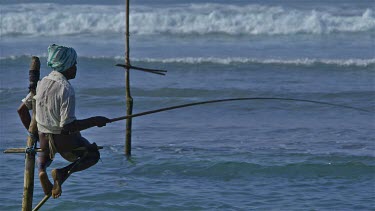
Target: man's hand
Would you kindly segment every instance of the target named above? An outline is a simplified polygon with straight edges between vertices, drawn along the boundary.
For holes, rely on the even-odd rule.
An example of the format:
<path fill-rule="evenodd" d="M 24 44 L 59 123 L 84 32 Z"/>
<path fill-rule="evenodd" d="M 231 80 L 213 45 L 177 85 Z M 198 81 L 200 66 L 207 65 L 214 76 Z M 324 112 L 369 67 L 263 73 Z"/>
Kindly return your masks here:
<path fill-rule="evenodd" d="M 110 119 L 107 118 L 102 116 L 96 116 L 94 117 L 93 117 L 95 124 L 97 127 L 101 127 L 106 126 L 106 124 L 110 122 Z"/>

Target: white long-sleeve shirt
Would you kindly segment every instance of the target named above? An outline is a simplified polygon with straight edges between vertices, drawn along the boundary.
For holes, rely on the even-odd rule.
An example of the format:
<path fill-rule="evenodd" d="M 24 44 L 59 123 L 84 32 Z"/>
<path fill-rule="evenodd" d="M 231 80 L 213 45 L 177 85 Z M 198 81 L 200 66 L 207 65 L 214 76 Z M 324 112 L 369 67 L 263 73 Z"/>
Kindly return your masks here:
<path fill-rule="evenodd" d="M 38 83 L 36 91 L 36 96 L 34 97 L 36 101 L 36 118 L 38 129 L 41 132 L 45 133 L 60 134 L 63 126 L 76 120 L 75 113 L 75 94 L 74 89 L 65 77 L 61 73 L 56 71 L 52 71 L 49 75 L 45 77 L 40 81 Z"/>

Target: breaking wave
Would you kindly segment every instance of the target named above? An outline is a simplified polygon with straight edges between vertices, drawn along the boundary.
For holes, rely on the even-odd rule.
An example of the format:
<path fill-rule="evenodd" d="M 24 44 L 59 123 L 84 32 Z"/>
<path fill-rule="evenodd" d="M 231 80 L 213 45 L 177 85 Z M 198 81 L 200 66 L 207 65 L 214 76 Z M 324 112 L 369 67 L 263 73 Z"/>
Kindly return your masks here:
<path fill-rule="evenodd" d="M 231 64 L 261 64 L 282 65 L 305 66 L 323 65 L 346 66 L 351 66 L 366 67 L 375 65 L 375 58 L 371 59 L 312 59 L 308 58 L 296 59 L 286 59 L 288 60 L 280 59 L 258 59 L 254 58 L 234 57 L 223 58 L 207 57 L 201 57 L 197 58 L 193 57 L 188 57 L 184 58 L 178 58 L 156 59 L 148 58 L 134 61 L 138 61 L 154 62 L 169 63 L 180 63 L 193 64 L 212 63 L 228 65 Z"/>
<path fill-rule="evenodd" d="M 224 58 L 214 57 L 178 57 L 174 58 L 136 58 L 132 59 L 133 62 L 140 63 L 158 63 L 171 64 L 175 63 L 186 64 L 209 64 L 228 65 L 245 64 L 252 65 L 250 64 L 259 65 L 269 65 L 292 66 L 299 66 L 310 67 L 322 65 L 342 67 L 356 67 L 360 68 L 375 67 L 375 58 L 367 59 L 360 59 L 356 58 L 346 59 L 326 59 L 308 58 L 286 59 L 267 59 L 257 58 L 235 57 L 228 57 Z M 120 56 L 113 57 L 99 56 L 87 57 L 81 56 L 83 57 L 79 57 L 78 61 L 91 60 L 90 62 L 105 62 L 120 63 L 124 61 L 124 57 Z M 31 56 L 24 55 L 22 56 L 16 56 L 0 57 L 0 61 L 6 62 L 7 61 L 21 61 L 25 60 L 25 62 L 30 60 Z M 39 57 L 43 60 L 46 60 L 46 55 L 40 55 Z"/>
<path fill-rule="evenodd" d="M 326 11 L 292 9 L 279 6 L 264 6 L 251 4 L 242 6 L 219 4 L 183 4 L 165 8 L 145 6 L 133 6 L 130 14 L 131 34 L 146 35 L 166 34 L 179 35 L 198 35 L 217 34 L 240 35 L 244 36 L 257 35 L 325 34 L 338 33 L 359 33 L 375 31 L 375 16 L 372 9 L 368 8 L 361 12 L 349 15 L 341 15 Z M 109 34 L 124 33 L 125 14 L 122 7 L 118 5 L 73 5 L 75 6 L 47 3 L 41 4 L 20 4 L 2 5 L 0 36 L 46 36 L 88 34 Z"/>

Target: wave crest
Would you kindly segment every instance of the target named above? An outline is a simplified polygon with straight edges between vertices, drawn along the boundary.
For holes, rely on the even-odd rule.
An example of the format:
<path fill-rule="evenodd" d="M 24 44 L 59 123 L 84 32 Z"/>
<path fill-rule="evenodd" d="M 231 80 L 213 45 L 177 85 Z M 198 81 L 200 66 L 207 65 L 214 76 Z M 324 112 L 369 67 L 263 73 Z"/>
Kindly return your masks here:
<path fill-rule="evenodd" d="M 375 66 L 375 58 L 365 59 L 352 58 L 350 59 L 326 59 L 308 58 L 286 59 L 267 59 L 257 58 L 235 57 L 228 57 L 224 58 L 214 57 L 178 57 L 174 58 L 135 58 L 131 60 L 134 62 L 143 63 L 160 63 L 169 64 L 173 63 L 190 64 L 192 65 L 197 64 L 215 64 L 224 65 L 247 64 L 272 65 L 295 66 L 304 66 L 327 65 L 343 67 L 371 67 Z M 82 56 L 77 60 L 93 60 L 99 62 L 106 60 L 112 60 L 115 62 L 120 62 L 124 60 L 123 56 L 108 57 L 106 56 L 96 56 L 88 57 Z M 20 56 L 16 56 L 0 57 L 0 61 L 7 61 L 28 60 L 32 57 L 28 55 L 24 55 Z M 39 57 L 42 59 L 46 59 L 46 55 L 40 55 Z"/>
<path fill-rule="evenodd" d="M 296 59 L 259 59 L 255 58 L 233 57 L 224 58 L 208 57 L 187 57 L 183 58 L 178 58 L 156 59 L 150 58 L 134 60 L 137 61 L 155 62 L 166 63 L 177 63 L 196 64 L 209 63 L 229 65 L 232 64 L 255 64 L 284 65 L 305 66 L 324 65 L 347 66 L 353 66 L 366 67 L 375 65 L 375 58 L 369 59 L 312 59 L 308 58 Z"/>
<path fill-rule="evenodd" d="M 274 35 L 307 34 L 352 33 L 375 31 L 375 18 L 372 9 L 367 9 L 361 14 L 346 16 L 322 11 L 310 10 L 300 10 L 274 6 L 249 5 L 241 6 L 218 4 L 192 4 L 190 5 L 178 5 L 173 7 L 159 8 L 144 6 L 134 6 L 130 15 L 131 33 L 145 35 L 166 34 L 183 35 L 196 34 L 200 35 L 215 34 L 244 35 Z M 103 34 L 124 33 L 124 26 L 125 14 L 122 7 L 118 6 L 98 5 L 81 5 L 69 6 L 57 4 L 15 4 L 2 6 L 2 22 L 0 36 L 18 35 L 47 36 L 81 34 Z"/>

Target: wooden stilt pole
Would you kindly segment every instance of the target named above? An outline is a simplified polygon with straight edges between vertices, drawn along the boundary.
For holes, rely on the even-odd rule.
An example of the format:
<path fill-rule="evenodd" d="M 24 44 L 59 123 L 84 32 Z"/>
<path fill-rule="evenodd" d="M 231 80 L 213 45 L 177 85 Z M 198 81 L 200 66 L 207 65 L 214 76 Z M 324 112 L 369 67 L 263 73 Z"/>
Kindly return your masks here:
<path fill-rule="evenodd" d="M 34 183 L 35 158 L 35 146 L 38 132 L 37 128 L 37 124 L 35 118 L 36 111 L 35 110 L 35 101 L 33 98 L 32 103 L 33 107 L 32 112 L 32 117 L 28 132 L 30 133 L 27 140 L 27 147 L 25 159 L 24 183 L 24 187 L 22 205 L 22 210 L 27 211 L 32 210 Z M 32 60 L 30 68 L 30 93 L 32 98 L 35 94 L 36 84 L 39 79 L 40 66 L 40 62 L 38 57 L 32 57 Z"/>
<path fill-rule="evenodd" d="M 126 112 L 127 116 L 132 114 L 133 106 L 133 98 L 131 97 L 130 88 L 130 60 L 129 35 L 129 1 L 131 0 L 126 0 L 126 13 L 125 18 L 126 16 L 126 23 L 125 21 L 126 27 L 126 35 L 125 33 L 126 39 L 126 52 L 125 56 L 126 74 L 125 78 L 126 88 L 126 104 L 127 108 Z M 126 122 L 126 126 L 125 151 L 125 155 L 129 157 L 131 154 L 131 138 L 132 120 L 130 117 Z"/>
<path fill-rule="evenodd" d="M 130 0 L 125 0 L 126 13 L 125 16 L 125 26 L 126 30 L 125 35 L 125 64 L 117 64 L 116 66 L 122 67 L 125 68 L 125 74 L 126 96 L 126 108 L 127 106 L 126 112 L 127 116 L 131 116 L 132 115 L 133 107 L 133 99 L 130 92 L 130 69 L 133 69 L 160 75 L 164 75 L 168 71 L 162 70 L 151 69 L 145 68 L 132 66 L 130 62 L 130 57 L 129 36 L 129 13 L 130 15 L 129 8 Z M 132 156 L 131 155 L 131 141 L 132 119 L 131 117 L 126 120 L 125 146 L 125 155 L 128 157 Z"/>

